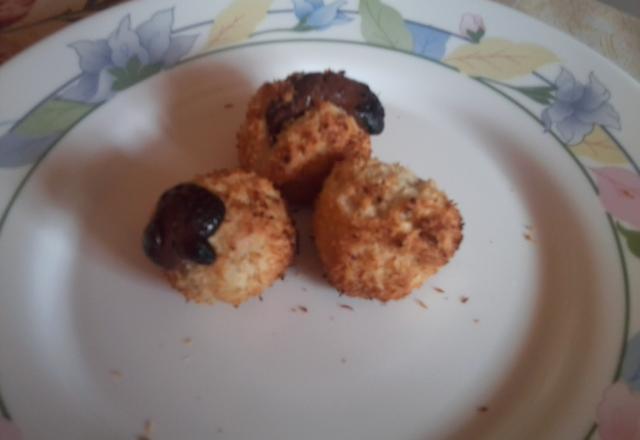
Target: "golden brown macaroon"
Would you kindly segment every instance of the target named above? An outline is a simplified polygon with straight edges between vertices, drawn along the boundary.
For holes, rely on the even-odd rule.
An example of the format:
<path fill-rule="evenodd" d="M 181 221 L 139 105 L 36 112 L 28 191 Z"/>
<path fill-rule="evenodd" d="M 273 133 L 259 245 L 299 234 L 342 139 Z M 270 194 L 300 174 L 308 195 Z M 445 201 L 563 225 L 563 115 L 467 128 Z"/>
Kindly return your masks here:
<path fill-rule="evenodd" d="M 340 291 L 351 296 L 377 299 L 383 301 L 402 298 L 421 285 L 451 258 L 462 240 L 462 220 L 458 209 L 436 186 L 434 182 L 420 179 L 403 166 L 386 164 L 375 159 L 356 159 L 337 163 L 317 199 L 313 221 L 316 244 L 329 281 Z"/>
<path fill-rule="evenodd" d="M 197 177 L 193 182 L 179 185 L 165 192 L 159 201 L 152 219 L 145 231 L 144 242 L 145 252 L 152 261 L 164 268 L 171 285 L 182 293 L 187 300 L 199 303 L 212 303 L 218 300 L 237 305 L 252 297 L 258 295 L 284 273 L 292 259 L 295 243 L 295 231 L 282 197 L 269 181 L 253 173 L 240 170 L 221 170 Z"/>
<path fill-rule="evenodd" d="M 365 84 L 349 79 L 342 73 L 327 71 L 322 73 L 292 74 L 286 80 L 267 83 L 260 87 L 249 103 L 245 121 L 237 135 L 237 144 L 241 166 L 269 179 L 281 190 L 286 198 L 295 203 L 310 203 L 321 188 L 322 183 L 336 161 L 352 157 L 370 157 L 371 149 L 369 134 L 379 134 L 384 128 L 384 110 L 377 97 Z"/>

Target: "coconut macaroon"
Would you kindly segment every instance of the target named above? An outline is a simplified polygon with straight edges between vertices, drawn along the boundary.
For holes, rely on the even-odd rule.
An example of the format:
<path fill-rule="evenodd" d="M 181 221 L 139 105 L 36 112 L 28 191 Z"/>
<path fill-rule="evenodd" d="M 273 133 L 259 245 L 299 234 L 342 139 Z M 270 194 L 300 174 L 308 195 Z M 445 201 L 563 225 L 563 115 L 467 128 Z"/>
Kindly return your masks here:
<path fill-rule="evenodd" d="M 237 135 L 237 144 L 241 166 L 254 171 L 272 181 L 281 190 L 286 198 L 295 203 L 304 203 L 312 201 L 335 162 L 345 158 L 370 156 L 371 148 L 369 135 L 382 132 L 384 125 L 384 110 L 376 95 L 364 84 L 353 80 L 340 73 L 326 71 L 322 73 L 294 73 L 284 80 L 263 84 L 250 101 L 244 122 Z"/>
<path fill-rule="evenodd" d="M 151 220 L 144 233 L 144 249 L 147 256 L 155 263 L 163 268 L 172 286 L 181 292 L 187 300 L 199 303 L 211 303 L 218 300 L 237 305 L 253 296 L 258 295 L 278 278 L 282 276 L 292 260 L 295 244 L 295 231 L 284 202 L 279 193 L 269 181 L 250 172 L 238 170 L 220 170 L 196 178 L 193 182 L 181 184 L 166 191 L 161 197 Z"/>
<path fill-rule="evenodd" d="M 383 301 L 402 298 L 421 285 L 453 256 L 462 239 L 462 218 L 456 206 L 436 186 L 434 182 L 420 179 L 405 167 L 383 163 L 374 159 L 355 159 L 338 163 L 326 180 L 316 202 L 313 224 L 316 244 L 329 281 L 340 291 L 351 296 L 377 299 Z"/>

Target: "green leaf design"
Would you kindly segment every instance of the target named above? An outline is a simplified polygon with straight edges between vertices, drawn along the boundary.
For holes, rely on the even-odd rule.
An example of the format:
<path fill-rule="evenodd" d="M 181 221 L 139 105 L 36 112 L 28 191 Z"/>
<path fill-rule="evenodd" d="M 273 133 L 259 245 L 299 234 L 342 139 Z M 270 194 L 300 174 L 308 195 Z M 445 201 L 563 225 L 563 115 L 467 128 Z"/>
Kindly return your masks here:
<path fill-rule="evenodd" d="M 619 222 L 617 225 L 619 231 L 625 238 L 629 249 L 632 254 L 639 258 L 640 258 L 640 231 L 636 231 L 625 229 Z"/>
<path fill-rule="evenodd" d="M 158 63 L 150 65 L 142 65 L 137 56 L 130 59 L 125 68 L 114 68 L 109 71 L 115 80 L 113 84 L 113 90 L 118 91 L 125 89 L 153 75 L 162 69 L 162 64 Z"/>
<path fill-rule="evenodd" d="M 467 35 L 470 39 L 472 42 L 476 43 L 480 42 L 480 41 L 485 34 L 485 30 L 483 29 L 479 29 L 479 30 L 475 32 L 471 31 L 467 31 Z"/>
<path fill-rule="evenodd" d="M 232 0 L 229 5 L 216 16 L 207 41 L 205 45 L 205 49 L 211 49 L 237 43 L 246 40 L 255 31 L 259 24 L 266 16 L 273 0 Z"/>
<path fill-rule="evenodd" d="M 543 47 L 535 44 L 514 42 L 501 38 L 491 37 L 493 38 L 484 38 L 478 43 L 466 44 L 459 46 L 449 53 L 442 61 L 469 76 L 486 78 L 495 81 L 501 81 L 529 75 L 536 69 L 547 64 L 558 62 L 558 59 L 554 53 Z"/>
<path fill-rule="evenodd" d="M 300 21 L 297 25 L 290 29 L 290 30 L 298 32 L 305 32 L 309 31 L 316 30 L 315 28 L 310 26 L 306 25 L 306 20 Z"/>
<path fill-rule="evenodd" d="M 39 137 L 66 130 L 75 123 L 92 110 L 93 106 L 88 104 L 60 99 L 52 99 L 43 103 L 16 127 L 16 133 L 29 136 Z"/>
<path fill-rule="evenodd" d="M 514 89 L 528 97 L 533 100 L 541 104 L 546 105 L 550 105 L 554 98 L 552 93 L 557 89 L 553 86 L 533 86 L 529 87 L 514 87 Z"/>
<path fill-rule="evenodd" d="M 412 35 L 405 26 L 404 21 L 398 11 L 391 7 L 384 4 L 378 0 L 360 0 L 359 7 L 359 12 L 361 16 L 361 31 L 365 40 L 371 43 L 406 51 L 411 51 L 413 46 Z"/>

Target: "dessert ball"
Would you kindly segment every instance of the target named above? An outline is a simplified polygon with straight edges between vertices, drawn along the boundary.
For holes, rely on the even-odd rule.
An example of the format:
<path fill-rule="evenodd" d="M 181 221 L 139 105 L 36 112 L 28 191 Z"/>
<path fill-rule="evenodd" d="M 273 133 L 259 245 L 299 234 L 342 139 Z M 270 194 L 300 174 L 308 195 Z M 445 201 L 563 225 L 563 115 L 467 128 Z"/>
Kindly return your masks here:
<path fill-rule="evenodd" d="M 430 180 L 424 181 L 403 166 L 386 164 L 377 160 L 359 158 L 338 163 L 326 180 L 316 202 L 313 224 L 316 244 L 329 281 L 340 291 L 351 296 L 377 299 L 383 301 L 402 298 L 421 285 L 453 256 L 462 239 L 462 218 L 454 203 Z"/>
<path fill-rule="evenodd" d="M 353 80 L 340 73 L 326 71 L 322 73 L 295 73 L 283 80 L 262 85 L 249 103 L 245 121 L 238 133 L 238 149 L 241 166 L 269 179 L 281 190 L 286 198 L 295 203 L 304 203 L 312 201 L 335 162 L 345 158 L 370 156 L 371 148 L 369 135 L 382 132 L 384 125 L 384 110 L 376 95 L 364 84 Z"/>
<path fill-rule="evenodd" d="M 183 294 L 187 300 L 199 303 L 212 303 L 217 300 L 237 305 L 253 296 L 258 295 L 284 273 L 291 261 L 294 252 L 295 231 L 282 197 L 269 181 L 250 172 L 238 170 L 222 170 L 198 177 L 193 182 L 180 184 L 168 190 L 161 196 L 151 220 L 144 233 L 144 251 L 153 262 L 163 268 L 171 285 Z"/>

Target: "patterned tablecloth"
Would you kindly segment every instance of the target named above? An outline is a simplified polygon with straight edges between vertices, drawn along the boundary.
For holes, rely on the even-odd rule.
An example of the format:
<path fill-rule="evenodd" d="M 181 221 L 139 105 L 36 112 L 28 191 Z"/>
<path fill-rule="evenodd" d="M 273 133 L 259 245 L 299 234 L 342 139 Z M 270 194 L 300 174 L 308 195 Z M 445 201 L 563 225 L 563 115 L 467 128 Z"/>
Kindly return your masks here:
<path fill-rule="evenodd" d="M 640 19 L 594 0 L 493 0 L 518 9 L 574 36 L 619 65 L 640 81 Z M 25 48 L 76 20 L 83 18 L 123 0 L 0 0 L 0 64 Z"/>

